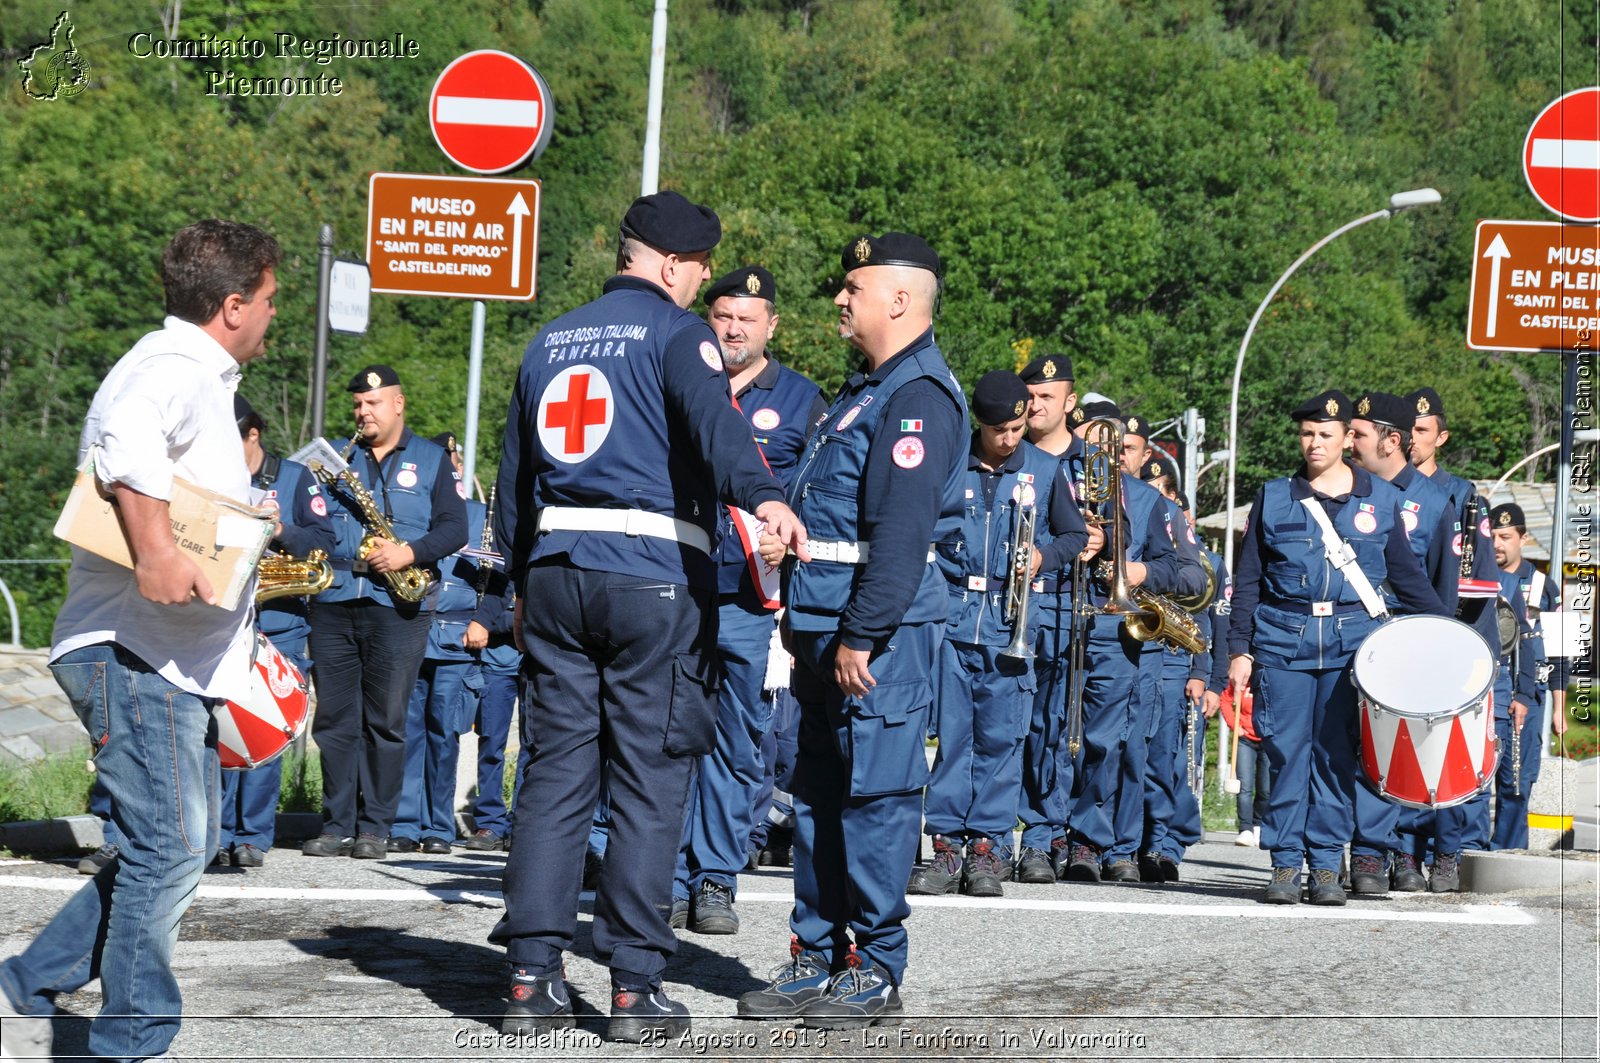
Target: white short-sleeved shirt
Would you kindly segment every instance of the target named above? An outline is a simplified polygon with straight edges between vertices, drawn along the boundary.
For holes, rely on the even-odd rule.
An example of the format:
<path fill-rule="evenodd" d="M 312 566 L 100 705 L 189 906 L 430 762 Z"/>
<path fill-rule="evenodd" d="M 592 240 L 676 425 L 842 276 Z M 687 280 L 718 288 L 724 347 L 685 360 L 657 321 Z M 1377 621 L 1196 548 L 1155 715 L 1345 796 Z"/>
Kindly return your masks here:
<path fill-rule="evenodd" d="M 80 439 L 79 465 L 92 445 L 98 447 L 96 469 L 103 484 L 121 483 L 151 497 L 169 499 L 174 476 L 248 503 L 250 476 L 233 411 L 233 394 L 240 378 L 240 365 L 219 343 L 194 324 L 169 316 L 161 330 L 147 334 L 110 370 L 93 399 Z M 55 622 L 51 659 L 87 645 L 112 641 L 142 659 L 176 687 L 201 696 L 242 698 L 248 689 L 253 639 L 253 595 L 247 592 L 232 611 L 196 602 L 181 606 L 161 606 L 140 596 L 132 571 L 73 546 L 68 594 Z"/>

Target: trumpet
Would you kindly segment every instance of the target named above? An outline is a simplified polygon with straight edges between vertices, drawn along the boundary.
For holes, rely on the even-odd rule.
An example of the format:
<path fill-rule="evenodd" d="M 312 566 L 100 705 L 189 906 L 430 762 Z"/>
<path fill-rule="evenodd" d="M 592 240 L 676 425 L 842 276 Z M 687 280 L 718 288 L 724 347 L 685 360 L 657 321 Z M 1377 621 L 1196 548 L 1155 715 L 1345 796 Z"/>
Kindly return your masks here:
<path fill-rule="evenodd" d="M 1031 569 L 1035 538 L 1036 510 L 1035 504 L 1031 501 L 1018 501 L 1013 514 L 1012 561 L 1008 573 L 1005 591 L 1004 620 L 1012 626 L 1012 640 L 1000 655 L 1022 659 L 1035 657 L 1030 645 L 1027 628 L 1027 615 L 1031 584 Z"/>

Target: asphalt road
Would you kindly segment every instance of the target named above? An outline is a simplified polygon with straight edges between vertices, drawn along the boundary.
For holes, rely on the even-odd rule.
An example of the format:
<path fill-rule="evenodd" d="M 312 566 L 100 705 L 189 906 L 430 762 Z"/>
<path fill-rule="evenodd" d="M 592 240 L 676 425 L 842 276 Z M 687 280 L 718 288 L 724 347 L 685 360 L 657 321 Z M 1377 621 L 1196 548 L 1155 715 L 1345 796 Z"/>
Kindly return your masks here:
<path fill-rule="evenodd" d="M 212 869 L 184 923 L 174 965 L 186 1000 L 184 1026 L 172 1049 L 184 1060 L 770 1059 L 838 1057 L 1063 1059 L 1596 1059 L 1598 926 L 1594 885 L 1489 896 L 1396 895 L 1339 909 L 1266 907 L 1256 901 L 1266 877 L 1267 854 L 1212 841 L 1193 850 L 1176 885 L 1007 885 L 1003 900 L 914 899 L 911 966 L 902 991 L 909 1017 L 901 1025 L 829 1033 L 735 1019 L 733 1002 L 786 957 L 791 883 L 787 870 L 763 870 L 740 879 L 741 934 L 716 938 L 685 933 L 665 976 L 669 994 L 688 1002 L 696 1018 L 687 1039 L 643 1048 L 603 1042 L 609 982 L 589 953 L 590 895 L 583 895 L 578 942 L 565 967 L 579 1013 L 579 1029 L 557 1039 L 501 1039 L 497 1033 L 506 975 L 503 953 L 485 941 L 500 912 L 499 853 L 397 858 L 378 863 L 308 858 L 277 849 L 262 869 Z M 0 863 L 0 955 L 14 954 L 84 880 L 65 861 Z M 58 1001 L 57 1059 L 81 1054 L 100 997 L 94 986 Z"/>

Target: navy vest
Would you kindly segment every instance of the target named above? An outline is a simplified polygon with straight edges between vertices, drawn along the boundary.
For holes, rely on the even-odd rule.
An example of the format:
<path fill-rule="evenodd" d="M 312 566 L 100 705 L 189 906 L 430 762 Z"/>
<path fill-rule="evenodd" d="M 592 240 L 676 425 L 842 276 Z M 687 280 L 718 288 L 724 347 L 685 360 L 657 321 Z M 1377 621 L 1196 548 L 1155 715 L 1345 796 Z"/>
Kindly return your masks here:
<path fill-rule="evenodd" d="M 749 423 L 771 471 L 781 486 L 786 489 L 799 460 L 810 426 L 808 418 L 821 389 L 806 377 L 774 361 L 768 369 L 777 369 L 771 388 L 761 388 L 763 372 L 738 400 L 740 409 Z M 727 509 L 722 508 L 716 550 L 719 594 L 747 594 L 750 605 L 755 603 L 747 556 Z"/>
<path fill-rule="evenodd" d="M 636 509 L 685 520 L 704 530 L 714 545 L 721 508 L 698 448 L 671 422 L 664 398 L 662 359 L 669 342 L 685 330 L 702 331 L 701 356 L 720 367 L 720 351 L 706 322 L 675 305 L 659 288 L 613 277 L 600 297 L 554 320 L 537 334 L 525 353 L 519 384 L 528 408 L 536 410 L 537 432 L 522 440 L 536 472 L 533 507 Z M 557 531 L 537 536 L 528 556 L 530 563 L 565 553 L 578 568 L 660 579 L 673 584 L 709 585 L 715 575 L 710 559 L 698 549 L 656 536 L 600 532 Z M 532 511 L 518 519 L 533 520 Z"/>
<path fill-rule="evenodd" d="M 1290 496 L 1291 478 L 1279 478 L 1262 487 L 1260 506 L 1262 532 L 1262 596 L 1256 612 L 1252 652 L 1259 664 L 1299 671 L 1343 667 L 1363 639 L 1380 623 L 1366 612 L 1355 589 L 1327 559 L 1319 526 L 1301 502 Z M 1375 589 L 1388 577 L 1384 549 L 1390 536 L 1404 534 L 1395 517 L 1402 497 L 1393 484 L 1356 469 L 1357 491 L 1365 480 L 1370 494 L 1351 493 L 1345 500 L 1324 506 L 1336 531 L 1356 553 L 1360 569 Z M 1334 602 L 1333 616 L 1310 616 L 1312 602 Z"/>
<path fill-rule="evenodd" d="M 895 390 L 921 377 L 936 381 L 951 396 L 965 421 L 967 410 L 964 394 L 935 344 L 905 354 L 882 380 L 855 377 L 841 390 L 812 436 L 788 489 L 788 501 L 813 539 L 861 541 L 860 517 L 865 468 L 872 440 L 884 427 L 881 416 Z M 861 565 L 814 561 L 793 566 L 787 585 L 787 624 L 796 631 L 835 631 L 856 585 Z M 931 540 L 938 542 L 952 536 L 961 525 L 966 452 L 960 446 L 946 476 L 939 518 L 935 522 Z M 937 566 L 929 564 L 902 623 L 944 621 L 947 611 L 945 581 Z M 932 543 L 905 543 L 905 550 L 926 551 Z"/>
<path fill-rule="evenodd" d="M 1057 480 L 1060 460 L 1024 440 L 999 476 L 992 505 L 986 501 L 984 481 L 994 478 L 989 474 L 969 467 L 963 474 L 964 503 L 961 523 L 954 535 L 936 543 L 938 565 L 948 584 L 949 612 L 946 621 L 947 637 L 964 643 L 1003 647 L 1011 642 L 1012 626 L 1005 621 L 1005 593 L 1013 557 L 1013 534 L 1017 526 L 1018 488 L 1026 486 L 1032 489 L 1035 518 L 1035 547 L 1042 548 L 1052 540 L 1048 526 L 1052 489 Z M 1030 591 L 1030 614 L 1038 613 L 1038 604 Z M 1038 618 L 1029 615 L 1030 625 Z"/>
<path fill-rule="evenodd" d="M 478 606 L 477 587 L 479 568 L 477 561 L 456 552 L 439 561 L 439 583 L 430 595 L 436 611 L 430 631 L 426 657 L 433 660 L 462 661 L 474 660 L 474 656 L 465 649 L 463 643 L 465 632 Z M 468 544 L 476 547 L 481 541 L 486 506 L 476 500 L 466 500 Z"/>
<path fill-rule="evenodd" d="M 252 485 L 262 490 L 265 497 L 277 503 L 283 524 L 294 523 L 298 511 L 315 504 L 312 500 L 321 498 L 322 492 L 315 478 L 304 465 L 269 454 L 260 472 L 252 478 Z M 257 624 L 260 631 L 271 639 L 286 637 L 290 640 L 307 637 L 310 631 L 306 597 L 295 596 L 271 599 L 257 607 Z M 326 500 L 320 504 L 326 509 Z"/>
<path fill-rule="evenodd" d="M 439 476 L 456 477 L 454 469 L 443 447 L 417 436 L 408 428 L 404 430 L 399 445 L 385 457 L 380 470 L 369 449 L 358 445 L 349 462 L 379 510 L 387 517 L 398 539 L 410 544 L 428 534 L 432 520 L 432 495 Z M 394 605 L 386 580 L 379 573 L 353 573 L 349 567 L 367 530 L 362 523 L 354 499 L 341 479 L 338 485 L 328 488 L 329 512 L 337 539 L 334 583 L 317 597 L 324 602 L 344 602 L 368 599 L 389 607 Z M 431 594 L 421 607 L 430 610 Z"/>

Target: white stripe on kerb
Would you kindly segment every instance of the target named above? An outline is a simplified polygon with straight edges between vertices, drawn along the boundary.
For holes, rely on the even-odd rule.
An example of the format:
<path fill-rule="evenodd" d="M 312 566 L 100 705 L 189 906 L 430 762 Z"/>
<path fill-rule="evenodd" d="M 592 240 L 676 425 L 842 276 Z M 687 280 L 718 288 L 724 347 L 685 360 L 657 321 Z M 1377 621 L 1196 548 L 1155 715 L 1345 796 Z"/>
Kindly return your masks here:
<path fill-rule="evenodd" d="M 1534 139 L 1529 165 L 1535 167 L 1600 170 L 1600 141 L 1584 140 Z"/>
<path fill-rule="evenodd" d="M 539 102 L 534 100 L 441 96 L 437 100 L 436 121 L 440 123 L 534 128 L 540 124 Z"/>

